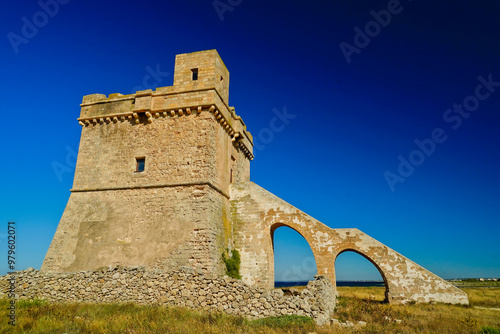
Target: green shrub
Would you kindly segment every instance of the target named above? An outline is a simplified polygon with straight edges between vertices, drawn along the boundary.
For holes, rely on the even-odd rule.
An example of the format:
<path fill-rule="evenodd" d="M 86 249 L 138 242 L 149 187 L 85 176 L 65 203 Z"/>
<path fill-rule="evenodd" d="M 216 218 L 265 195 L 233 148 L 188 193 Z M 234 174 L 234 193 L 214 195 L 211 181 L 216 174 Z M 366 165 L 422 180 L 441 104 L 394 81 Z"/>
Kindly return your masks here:
<path fill-rule="evenodd" d="M 482 326 L 480 333 L 483 334 L 500 334 L 500 328 L 496 328 L 488 326 L 484 326 L 483 328 Z"/>
<path fill-rule="evenodd" d="M 240 256 L 239 252 L 237 250 L 233 249 L 231 252 L 231 257 L 227 258 L 226 253 L 221 254 L 224 262 L 226 266 L 226 274 L 230 277 L 238 279 L 241 279 L 240 270 L 240 262 L 241 264 Z"/>

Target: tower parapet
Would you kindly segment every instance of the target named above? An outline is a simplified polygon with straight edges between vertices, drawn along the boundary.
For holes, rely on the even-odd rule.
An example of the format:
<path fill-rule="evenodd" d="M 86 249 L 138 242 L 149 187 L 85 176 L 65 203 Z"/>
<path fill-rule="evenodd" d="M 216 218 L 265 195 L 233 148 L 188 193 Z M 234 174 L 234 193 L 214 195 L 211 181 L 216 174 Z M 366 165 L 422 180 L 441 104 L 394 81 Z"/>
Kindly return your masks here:
<path fill-rule="evenodd" d="M 186 116 L 208 111 L 214 114 L 217 120 L 231 138 L 233 143 L 244 152 L 248 159 L 253 160 L 253 139 L 242 119 L 235 112 L 235 108 L 228 105 L 229 83 L 229 72 L 216 50 L 209 50 L 185 54 L 181 54 L 176 56 L 173 86 L 159 87 L 154 91 L 150 89 L 126 95 L 118 93 L 111 94 L 107 97 L 103 94 L 92 94 L 83 97 L 79 121 L 80 125 L 85 126 L 122 121 L 132 121 L 138 124 L 140 122 L 139 115 L 144 114 L 150 123 L 156 118 Z"/>

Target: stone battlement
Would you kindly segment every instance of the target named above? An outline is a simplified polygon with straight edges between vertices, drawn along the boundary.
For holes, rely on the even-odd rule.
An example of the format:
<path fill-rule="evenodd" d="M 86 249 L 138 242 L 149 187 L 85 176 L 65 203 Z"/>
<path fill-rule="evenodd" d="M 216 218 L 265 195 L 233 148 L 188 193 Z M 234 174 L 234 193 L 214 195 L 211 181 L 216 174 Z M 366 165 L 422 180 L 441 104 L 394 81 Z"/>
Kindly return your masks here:
<path fill-rule="evenodd" d="M 253 160 L 253 138 L 242 119 L 235 112 L 235 108 L 228 105 L 229 74 L 216 50 L 211 50 L 193 53 L 177 55 L 174 74 L 174 86 L 160 87 L 154 91 L 150 89 L 126 95 L 115 93 L 108 96 L 101 94 L 84 95 L 81 106 L 81 113 L 78 121 L 83 127 L 109 124 L 127 121 L 138 124 L 141 122 L 141 118 L 150 123 L 161 117 L 179 117 L 199 114 L 203 112 L 211 112 L 219 124 L 230 137 L 233 144 L 241 149 L 249 160 Z M 200 66 L 207 65 L 207 69 Z M 193 75 L 195 69 L 197 77 Z"/>
<path fill-rule="evenodd" d="M 107 103 L 111 104 L 109 108 L 96 108 L 99 112 L 89 112 L 85 110 L 84 116 L 88 114 L 92 114 L 92 116 L 82 117 L 78 118 L 79 124 L 83 126 L 89 126 L 102 125 L 127 121 L 138 124 L 141 122 L 140 115 L 142 112 L 147 118 L 147 122 L 151 123 L 155 118 L 188 116 L 194 114 L 199 114 L 204 111 L 212 113 L 221 126 L 230 137 L 233 144 L 241 149 L 249 160 L 253 160 L 253 139 L 250 133 L 246 130 L 246 126 L 240 117 L 235 114 L 233 108 L 226 112 L 215 107 L 215 105 L 195 105 L 184 108 L 169 108 L 157 109 L 145 108 L 138 110 L 131 107 L 129 111 L 123 108 L 123 104 L 130 104 L 120 102 L 136 100 L 136 93 L 124 99 L 109 98 L 103 101 L 95 102 L 88 104 L 82 104 L 82 108 Z M 117 106 L 112 104 L 117 102 Z"/>

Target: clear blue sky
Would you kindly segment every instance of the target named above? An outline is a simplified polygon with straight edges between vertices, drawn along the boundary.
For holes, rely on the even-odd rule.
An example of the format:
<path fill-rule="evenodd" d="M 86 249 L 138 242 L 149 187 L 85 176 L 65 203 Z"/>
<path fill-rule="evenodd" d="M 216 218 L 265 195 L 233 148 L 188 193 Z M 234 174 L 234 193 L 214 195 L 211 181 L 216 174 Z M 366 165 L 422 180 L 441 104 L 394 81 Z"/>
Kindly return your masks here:
<path fill-rule="evenodd" d="M 40 267 L 69 196 L 73 179 L 74 153 L 78 148 L 81 129 L 77 122 L 82 96 L 94 93 L 131 93 L 138 87 L 150 88 L 172 85 L 175 54 L 217 48 L 231 74 L 230 101 L 260 144 L 251 167 L 251 180 L 333 228 L 356 227 L 442 277 L 500 277 L 500 130 L 500 4 L 493 1 L 381 1 L 254 1 L 224 0 L 216 2 L 218 11 L 212 1 L 131 1 L 59 0 L 59 8 L 42 6 L 35 1 L 10 1 L 0 13 L 1 28 L 0 59 L 2 105 L 2 187 L 0 206 L 0 248 L 6 253 L 6 222 L 14 219 L 18 227 L 18 269 Z M 315 269 L 307 243 L 295 232 L 282 227 L 276 231 L 276 278 L 301 279 L 311 277 Z M 338 279 L 379 279 L 373 266 L 359 256 L 345 254 L 338 258 Z M 268 129 L 275 110 L 284 111 L 296 116 L 270 137 Z M 415 139 L 426 143 L 424 151 L 418 148 Z M 152 79 L 147 77 L 152 70 L 161 72 Z M 5 273 L 5 259 L 0 262 L 0 272 Z M 461 111 L 454 104 L 465 104 Z"/>

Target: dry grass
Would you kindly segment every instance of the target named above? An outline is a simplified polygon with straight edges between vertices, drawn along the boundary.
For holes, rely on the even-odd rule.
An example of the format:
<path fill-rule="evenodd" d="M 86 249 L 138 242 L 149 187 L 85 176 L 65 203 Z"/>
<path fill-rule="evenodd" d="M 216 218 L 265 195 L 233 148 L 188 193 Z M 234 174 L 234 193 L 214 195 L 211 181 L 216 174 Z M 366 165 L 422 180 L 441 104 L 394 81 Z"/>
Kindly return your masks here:
<path fill-rule="evenodd" d="M 73 304 L 62 305 L 38 301 L 22 301 L 17 304 L 17 317 L 16 326 L 13 327 L 7 324 L 7 300 L 0 300 L 0 333 L 118 333 L 122 334 L 131 333 L 180 333 L 185 334 L 222 333 L 305 333 L 314 330 L 315 326 L 311 318 L 301 317 L 287 317 L 273 318 L 252 322 L 244 319 L 219 313 L 210 313 L 178 308 L 172 308 L 160 306 L 138 306 L 133 304 L 111 305 Z"/>
<path fill-rule="evenodd" d="M 470 304 L 474 306 L 489 307 L 496 308 L 500 308 L 500 287 L 496 288 L 461 288 L 468 294 L 469 298 Z"/>
<path fill-rule="evenodd" d="M 384 287 L 338 287 L 340 295 L 335 317 L 342 322 L 350 321 L 354 323 L 361 321 L 367 322 L 367 326 L 349 328 L 334 326 L 318 328 L 308 318 L 292 317 L 269 318 L 257 321 L 247 321 L 240 317 L 201 312 L 191 310 L 158 306 L 112 305 L 71 304 L 67 305 L 53 304 L 38 301 L 17 303 L 17 325 L 13 328 L 7 324 L 7 300 L 0 301 L 0 333 L 161 333 L 271 333 L 275 334 L 315 332 L 319 334 L 342 333 L 479 333 L 489 327 L 484 333 L 500 333 L 500 311 L 474 308 L 475 306 L 500 308 L 500 289 L 472 288 L 465 289 L 470 297 L 471 307 L 435 304 L 392 305 L 384 304 Z"/>
<path fill-rule="evenodd" d="M 467 289 L 471 303 L 470 307 L 438 304 L 387 305 L 383 303 L 385 291 L 383 287 L 338 287 L 340 296 L 336 312 L 336 318 L 343 322 L 348 321 L 355 323 L 359 321 L 365 321 L 368 325 L 359 330 L 344 330 L 345 333 L 357 332 L 374 333 L 480 333 L 482 328 L 488 326 L 500 330 L 500 311 L 492 310 L 478 309 L 474 306 L 500 307 L 500 289 L 476 288 Z M 395 323 L 396 318 L 401 323 Z"/>

